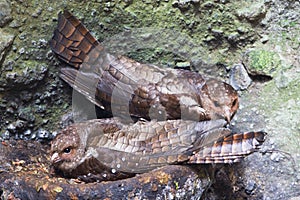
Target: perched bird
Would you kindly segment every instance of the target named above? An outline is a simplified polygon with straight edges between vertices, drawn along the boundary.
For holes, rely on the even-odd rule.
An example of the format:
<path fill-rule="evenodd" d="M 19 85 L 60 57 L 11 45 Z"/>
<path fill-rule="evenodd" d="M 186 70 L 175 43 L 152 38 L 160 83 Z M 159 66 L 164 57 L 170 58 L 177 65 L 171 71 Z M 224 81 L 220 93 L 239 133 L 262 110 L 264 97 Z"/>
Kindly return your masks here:
<path fill-rule="evenodd" d="M 62 172 L 65 176 L 74 178 L 83 177 L 90 177 L 94 180 L 102 181 L 105 180 L 113 180 L 133 176 L 134 174 L 147 172 L 161 166 L 173 164 L 192 164 L 215 163 L 232 163 L 237 162 L 247 155 L 257 150 L 264 141 L 266 133 L 262 132 L 232 133 L 230 129 L 224 128 L 226 120 L 214 120 L 197 122 L 188 120 L 146 121 L 139 121 L 133 124 L 123 124 L 115 118 L 97 119 L 75 124 L 72 125 L 61 131 L 51 143 L 51 161 L 54 168 Z"/>
<path fill-rule="evenodd" d="M 80 21 L 67 11 L 59 14 L 58 25 L 50 42 L 51 49 L 59 58 L 74 67 L 72 68 L 62 68 L 60 77 L 64 80 L 72 87 L 83 95 L 97 106 L 107 111 L 112 112 L 113 116 L 124 118 L 132 117 L 137 118 L 164 120 L 171 119 L 181 119 L 197 121 L 224 119 L 230 121 L 238 109 L 238 94 L 229 84 L 215 79 L 205 77 L 196 72 L 180 69 L 163 69 L 153 65 L 147 64 L 143 64 L 123 56 L 115 56 L 107 52 L 103 46 L 99 43 L 81 23 Z"/>
<path fill-rule="evenodd" d="M 131 176 L 135 174 L 147 172 L 158 167 L 173 164 L 233 163 L 237 162 L 247 155 L 257 150 L 264 141 L 266 133 L 262 132 L 235 133 L 224 127 L 232 119 L 238 108 L 238 94 L 230 85 L 218 80 L 205 77 L 195 72 L 179 69 L 162 69 L 156 66 L 148 64 L 142 64 L 124 56 L 115 56 L 109 53 L 71 13 L 65 11 L 59 14 L 58 25 L 50 42 L 50 46 L 60 59 L 71 65 L 74 68 L 62 68 L 60 77 L 97 106 L 121 118 L 127 117 L 142 118 L 147 120 L 138 120 L 137 123 L 124 124 L 116 118 L 102 119 L 96 119 L 71 125 L 61 131 L 51 143 L 51 162 L 56 170 L 62 172 L 64 176 L 76 178 L 98 180 L 114 180 Z"/>

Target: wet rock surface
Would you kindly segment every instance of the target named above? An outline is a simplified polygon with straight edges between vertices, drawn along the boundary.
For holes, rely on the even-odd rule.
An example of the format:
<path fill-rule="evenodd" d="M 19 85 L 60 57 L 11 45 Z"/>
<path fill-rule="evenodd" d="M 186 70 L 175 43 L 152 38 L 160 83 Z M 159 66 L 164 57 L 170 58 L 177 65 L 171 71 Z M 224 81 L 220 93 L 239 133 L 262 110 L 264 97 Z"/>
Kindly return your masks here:
<path fill-rule="evenodd" d="M 179 198 L 206 199 L 299 199 L 300 166 L 299 135 L 300 102 L 299 95 L 300 75 L 299 38 L 300 32 L 299 17 L 300 1 L 247 1 L 242 4 L 238 1 L 145 1 L 137 3 L 133 1 L 116 1 L 107 3 L 67 1 L 61 3 L 50 1 L 14 1 L 0 0 L 0 132 L 1 136 L 0 153 L 0 195 L 4 198 L 50 199 L 67 197 L 72 192 L 82 199 L 95 196 L 113 198 L 139 198 L 141 193 L 145 199 L 174 199 Z M 58 78 L 59 68 L 63 66 L 53 55 L 47 43 L 56 25 L 57 13 L 66 7 L 81 19 L 99 40 L 111 45 L 114 51 L 120 52 L 145 63 L 152 63 L 169 67 L 186 67 L 229 82 L 230 73 L 234 71 L 234 64 L 242 63 L 247 70 L 236 73 L 233 84 L 240 88 L 240 108 L 232 123 L 233 129 L 237 131 L 263 130 L 269 133 L 261 153 L 256 153 L 250 156 L 242 163 L 218 168 L 211 178 L 213 181 L 211 186 L 201 168 L 174 167 L 166 168 L 130 179 L 116 182 L 85 184 L 55 176 L 50 170 L 47 152 L 49 142 L 61 127 L 73 122 L 88 119 L 82 111 L 75 113 L 76 121 L 70 113 L 74 108 L 71 89 Z M 143 38 L 138 40 L 134 37 L 118 37 L 138 30 L 146 30 L 138 35 Z M 160 184 L 162 172 L 171 176 L 166 183 Z M 125 188 L 124 196 L 117 196 L 120 189 Z M 150 26 L 154 30 L 168 30 L 170 31 L 151 32 Z M 146 41 L 151 41 L 154 45 L 146 46 Z M 248 86 L 248 77 L 252 78 L 252 83 Z M 102 196 L 108 192 L 112 196 Z M 158 35 L 157 44 L 153 42 Z M 80 106 L 74 110 L 79 111 Z"/>
<path fill-rule="evenodd" d="M 243 64 L 239 63 L 241 64 L 238 64 L 234 65 L 231 69 L 229 81 L 230 85 L 236 90 L 243 90 L 247 89 L 250 85 L 252 81 L 252 80 L 249 75 Z"/>
<path fill-rule="evenodd" d="M 245 19 L 251 22 L 252 23 L 256 23 L 264 18 L 267 12 L 267 7 L 265 2 L 261 1 L 256 2 L 252 1 L 248 1 L 250 2 L 242 2 L 245 4 L 241 7 L 243 8 L 239 8 L 236 13 L 239 18 L 241 19 Z"/>
<path fill-rule="evenodd" d="M 11 11 L 10 3 L 6 0 L 1 0 L 0 3 L 0 27 L 1 27 L 5 26 L 8 22 L 12 20 Z"/>
<path fill-rule="evenodd" d="M 14 35 L 8 34 L 3 31 L 0 28 L 0 64 L 2 64 L 5 58 L 6 54 L 11 47 L 12 44 L 14 39 Z"/>

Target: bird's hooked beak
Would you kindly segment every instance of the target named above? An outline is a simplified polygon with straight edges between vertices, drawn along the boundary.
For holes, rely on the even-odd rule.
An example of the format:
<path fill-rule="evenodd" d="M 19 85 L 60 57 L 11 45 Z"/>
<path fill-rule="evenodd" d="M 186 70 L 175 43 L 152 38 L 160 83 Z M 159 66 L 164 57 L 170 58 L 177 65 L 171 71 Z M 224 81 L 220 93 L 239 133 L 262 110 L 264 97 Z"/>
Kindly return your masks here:
<path fill-rule="evenodd" d="M 60 158 L 58 153 L 56 151 L 51 157 L 51 163 L 54 164 L 55 164 L 61 161 L 61 158 Z"/>
<path fill-rule="evenodd" d="M 224 115 L 225 119 L 227 122 L 229 124 L 233 116 L 233 114 L 230 109 L 226 109 Z"/>

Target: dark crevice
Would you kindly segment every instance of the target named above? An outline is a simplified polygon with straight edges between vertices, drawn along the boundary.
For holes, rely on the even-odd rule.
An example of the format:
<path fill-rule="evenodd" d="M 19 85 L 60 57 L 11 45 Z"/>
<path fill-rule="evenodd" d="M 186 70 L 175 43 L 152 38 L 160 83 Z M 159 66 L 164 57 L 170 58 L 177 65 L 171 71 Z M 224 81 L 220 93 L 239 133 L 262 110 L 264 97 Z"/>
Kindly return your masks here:
<path fill-rule="evenodd" d="M 259 74 L 253 75 L 253 74 L 249 74 L 250 78 L 255 82 L 260 82 L 262 83 L 267 82 L 273 79 L 271 78 L 273 77 L 266 75 Z"/>

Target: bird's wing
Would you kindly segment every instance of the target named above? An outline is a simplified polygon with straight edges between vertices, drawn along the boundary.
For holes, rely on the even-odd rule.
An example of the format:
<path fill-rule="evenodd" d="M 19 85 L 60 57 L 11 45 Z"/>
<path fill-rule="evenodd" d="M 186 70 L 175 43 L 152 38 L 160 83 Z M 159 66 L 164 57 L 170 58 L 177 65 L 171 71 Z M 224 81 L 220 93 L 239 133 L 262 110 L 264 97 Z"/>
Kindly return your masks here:
<path fill-rule="evenodd" d="M 116 170 L 133 173 L 142 173 L 163 165 L 181 163 L 189 160 L 192 153 L 191 149 L 193 148 L 195 142 L 209 131 L 209 139 L 202 139 L 205 141 L 220 138 L 220 133 L 211 130 L 219 129 L 226 123 L 222 120 L 200 122 L 177 120 L 167 120 L 169 121 L 157 122 L 145 122 L 123 127 L 121 130 L 111 134 L 104 135 L 99 143 L 95 146 L 88 146 L 97 151 L 96 158 L 106 165 Z M 217 134 L 214 136 L 211 134 Z"/>
<path fill-rule="evenodd" d="M 114 133 L 122 129 L 124 125 L 121 122 L 118 118 L 105 118 L 103 119 L 96 119 L 90 120 L 76 124 L 73 126 L 77 128 L 76 129 L 80 138 L 81 142 L 87 147 L 96 145 L 102 137 L 106 134 Z"/>
<path fill-rule="evenodd" d="M 185 70 L 163 69 L 150 64 L 143 64 L 123 56 L 114 56 L 107 52 L 103 46 L 97 41 L 77 18 L 67 11 L 59 14 L 58 25 L 50 42 L 51 49 L 58 55 L 58 57 L 75 68 L 63 68 L 61 71 L 61 78 L 96 105 L 106 110 L 114 112 L 117 114 L 128 115 L 150 119 L 156 118 L 163 119 L 177 119 L 182 116 L 195 116 L 201 120 L 207 119 L 206 114 L 201 108 L 199 96 L 197 88 L 201 87 L 205 84 L 205 80 L 201 75 Z"/>

